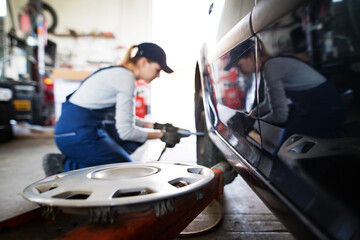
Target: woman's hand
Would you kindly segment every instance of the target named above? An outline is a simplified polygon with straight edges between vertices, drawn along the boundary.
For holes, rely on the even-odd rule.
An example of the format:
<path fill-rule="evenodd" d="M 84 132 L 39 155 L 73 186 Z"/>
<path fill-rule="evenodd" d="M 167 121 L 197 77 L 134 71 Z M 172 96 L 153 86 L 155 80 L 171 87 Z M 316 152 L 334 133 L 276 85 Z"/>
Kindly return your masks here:
<path fill-rule="evenodd" d="M 154 122 L 154 129 L 156 129 L 168 132 L 176 132 L 180 129 L 179 128 L 174 126 L 170 123 L 162 124 L 156 122 L 155 124 Z"/>
<path fill-rule="evenodd" d="M 182 136 L 176 132 L 164 132 L 163 136 L 161 137 L 161 141 L 165 142 L 166 143 L 166 147 L 172 148 L 178 143 L 179 143 Z"/>

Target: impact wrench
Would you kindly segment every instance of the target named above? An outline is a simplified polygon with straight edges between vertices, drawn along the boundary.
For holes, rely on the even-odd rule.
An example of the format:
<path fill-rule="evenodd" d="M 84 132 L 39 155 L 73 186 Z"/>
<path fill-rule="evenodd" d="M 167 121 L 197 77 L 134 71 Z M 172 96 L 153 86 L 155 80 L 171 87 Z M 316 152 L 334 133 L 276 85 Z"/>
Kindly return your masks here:
<path fill-rule="evenodd" d="M 183 129 L 179 129 L 175 132 L 180 135 L 181 138 L 186 137 L 188 137 L 192 135 L 201 136 L 205 135 L 204 134 L 204 132 L 190 132 L 189 130 Z M 163 154 L 166 150 L 167 149 L 167 145 L 166 143 L 157 161 L 159 161 Z"/>

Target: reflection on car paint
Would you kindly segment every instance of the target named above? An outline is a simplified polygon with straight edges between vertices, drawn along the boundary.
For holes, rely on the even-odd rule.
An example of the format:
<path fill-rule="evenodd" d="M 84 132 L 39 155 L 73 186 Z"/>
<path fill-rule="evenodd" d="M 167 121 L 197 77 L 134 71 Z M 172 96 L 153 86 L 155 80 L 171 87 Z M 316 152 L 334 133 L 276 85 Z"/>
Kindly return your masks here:
<path fill-rule="evenodd" d="M 308 217 L 322 228 L 333 239 L 349 239 L 358 232 L 359 220 L 359 197 L 353 196 L 352 184 L 358 178 L 360 149 L 360 30 L 359 1 L 335 1 L 319 0 L 310 1 L 272 23 L 249 39 L 243 42 L 207 66 L 208 82 L 207 90 L 211 90 L 211 104 L 216 110 L 217 124 L 212 126 L 241 158 L 237 159 L 226 149 L 221 150 L 239 173 L 246 177 L 248 172 L 247 163 L 251 165 L 279 191 Z"/>

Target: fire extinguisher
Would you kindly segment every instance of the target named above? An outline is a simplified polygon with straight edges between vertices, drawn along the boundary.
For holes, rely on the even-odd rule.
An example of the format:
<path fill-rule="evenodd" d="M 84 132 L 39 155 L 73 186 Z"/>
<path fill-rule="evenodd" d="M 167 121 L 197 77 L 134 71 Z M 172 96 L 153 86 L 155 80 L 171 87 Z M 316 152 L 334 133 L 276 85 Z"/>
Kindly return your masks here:
<path fill-rule="evenodd" d="M 143 81 L 140 80 L 136 82 L 136 86 L 137 92 L 135 102 L 135 110 L 136 116 L 140 117 L 141 118 L 145 118 L 145 116 L 149 113 L 148 109 L 149 103 L 148 104 L 149 98 L 149 94 L 150 88 L 149 90 L 149 85 L 147 84 Z"/>

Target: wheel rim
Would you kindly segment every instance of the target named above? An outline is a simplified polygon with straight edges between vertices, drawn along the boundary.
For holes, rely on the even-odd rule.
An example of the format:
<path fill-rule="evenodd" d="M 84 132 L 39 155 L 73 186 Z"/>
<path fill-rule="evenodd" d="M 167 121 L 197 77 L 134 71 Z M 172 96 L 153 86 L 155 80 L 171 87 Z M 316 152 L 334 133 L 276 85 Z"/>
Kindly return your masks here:
<path fill-rule="evenodd" d="M 36 203 L 40 205 L 59 207 L 87 207 L 110 206 L 118 206 L 150 202 L 166 199 L 193 192 L 204 186 L 212 180 L 214 176 L 213 171 L 205 167 L 196 165 L 177 163 L 169 163 L 156 162 L 143 164 L 135 163 L 124 163 L 104 165 L 57 174 L 36 182 L 24 189 L 23 196 L 28 200 Z"/>

